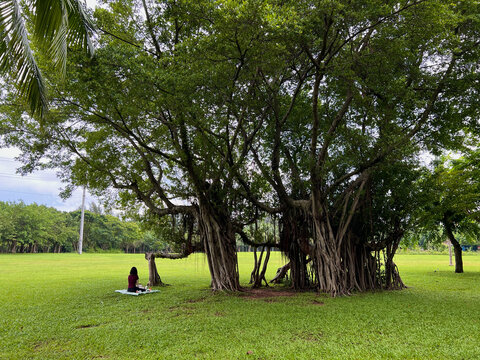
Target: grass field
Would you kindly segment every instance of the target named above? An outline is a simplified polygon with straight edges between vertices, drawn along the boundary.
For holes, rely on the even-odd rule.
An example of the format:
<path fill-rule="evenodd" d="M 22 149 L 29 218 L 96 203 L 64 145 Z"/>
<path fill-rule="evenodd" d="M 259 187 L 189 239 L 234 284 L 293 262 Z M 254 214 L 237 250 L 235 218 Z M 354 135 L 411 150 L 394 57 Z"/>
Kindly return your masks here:
<path fill-rule="evenodd" d="M 15 255 L 0 255 L 0 270 L 3 280 L 0 289 L 0 359 L 292 359 L 480 359 L 480 255 L 465 255 L 464 260 L 465 274 L 455 274 L 449 265 L 447 255 L 400 255 L 396 258 L 403 280 L 411 288 L 401 291 L 357 294 L 349 297 L 331 298 L 313 293 L 301 293 L 290 297 L 251 298 L 243 296 L 210 293 L 208 266 L 202 254 L 183 260 L 161 260 L 157 265 L 163 281 L 172 285 L 161 289 L 160 293 L 136 297 L 114 293 L 115 289 L 126 288 L 126 279 L 131 266 L 138 266 L 140 282 L 147 280 L 147 267 L 143 255 L 103 254 L 21 254 Z M 247 284 L 252 264 L 252 253 L 240 253 L 239 260 L 242 284 Z M 268 280 L 284 260 L 275 252 L 270 264 Z"/>

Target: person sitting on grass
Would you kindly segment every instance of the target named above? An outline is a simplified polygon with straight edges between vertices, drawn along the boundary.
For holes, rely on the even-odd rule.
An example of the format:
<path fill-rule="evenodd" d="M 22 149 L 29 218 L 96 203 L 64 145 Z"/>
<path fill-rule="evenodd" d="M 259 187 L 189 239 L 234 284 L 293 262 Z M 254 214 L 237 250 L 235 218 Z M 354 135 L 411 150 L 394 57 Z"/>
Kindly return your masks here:
<path fill-rule="evenodd" d="M 128 277 L 128 287 L 127 291 L 129 292 L 146 291 L 146 289 L 142 287 L 139 287 L 138 280 L 139 279 L 137 269 L 136 267 L 132 267 L 130 271 L 130 275 Z"/>

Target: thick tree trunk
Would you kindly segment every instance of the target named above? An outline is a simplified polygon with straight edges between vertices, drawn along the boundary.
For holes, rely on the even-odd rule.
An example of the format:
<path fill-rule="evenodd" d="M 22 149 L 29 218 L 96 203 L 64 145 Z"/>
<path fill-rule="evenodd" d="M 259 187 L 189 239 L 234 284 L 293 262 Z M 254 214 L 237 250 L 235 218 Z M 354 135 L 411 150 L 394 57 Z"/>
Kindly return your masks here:
<path fill-rule="evenodd" d="M 158 273 L 155 261 L 155 254 L 153 253 L 145 253 L 145 258 L 148 262 L 149 275 L 149 279 L 148 286 L 161 286 L 165 285 L 161 280 L 161 279 Z"/>
<path fill-rule="evenodd" d="M 455 243 L 450 239 L 454 248 L 455 262 L 455 273 L 462 273 L 464 272 L 463 268 L 462 249 L 458 241 Z"/>
<path fill-rule="evenodd" d="M 12 244 L 11 249 L 11 253 L 16 253 L 16 247 L 17 241 L 13 241 Z"/>
<path fill-rule="evenodd" d="M 316 277 L 316 284 L 318 291 L 324 292 L 329 294 L 332 296 L 344 295 L 348 293 L 342 278 L 341 258 L 335 242 L 335 239 L 328 229 L 328 224 L 321 220 L 315 220 L 315 247 L 313 261 Z"/>
<path fill-rule="evenodd" d="M 307 259 L 305 254 L 299 250 L 301 249 L 296 242 L 293 242 L 291 246 L 289 251 L 288 256 L 290 260 L 290 273 L 291 283 L 292 287 L 296 290 L 305 290 L 311 287 L 311 280 L 308 273 L 307 266 Z"/>
<path fill-rule="evenodd" d="M 337 209 L 330 215 L 329 206 L 323 198 L 319 186 L 314 187 L 313 191 L 311 212 L 313 220 L 313 234 L 314 244 L 313 265 L 316 277 L 316 286 L 319 291 L 327 293 L 332 296 L 347 295 L 355 288 L 360 289 L 356 273 L 358 258 L 355 258 L 357 244 L 353 242 L 354 237 L 351 236 L 351 223 L 355 213 L 364 187 L 368 178 L 366 174 L 359 177 L 358 190 L 352 188 L 345 192 Z M 360 266 L 364 266 L 364 259 L 360 259 Z"/>
<path fill-rule="evenodd" d="M 227 217 L 216 214 L 210 205 L 201 203 L 199 206 L 198 223 L 200 232 L 202 238 L 211 276 L 211 286 L 214 291 L 222 290 L 235 291 L 240 290 L 235 235 L 232 225 Z"/>
<path fill-rule="evenodd" d="M 453 246 L 454 250 L 455 260 L 455 273 L 464 273 L 463 269 L 462 250 L 461 246 L 457 240 L 456 239 L 453 233 L 453 227 L 452 223 L 448 220 L 447 216 L 445 214 L 443 221 L 444 226 L 448 237 Z"/>
<path fill-rule="evenodd" d="M 292 209 L 285 212 L 281 220 L 280 239 L 280 249 L 286 254 L 290 261 L 289 263 L 291 286 L 296 290 L 306 290 L 311 288 L 312 284 L 312 280 L 309 275 L 307 264 L 310 260 L 306 258 L 312 255 L 308 240 L 310 237 L 309 221 L 306 220 L 306 213 L 302 210 Z"/>
<path fill-rule="evenodd" d="M 327 293 L 333 296 L 344 295 L 349 293 L 345 286 L 343 279 L 341 255 L 338 240 L 335 236 L 325 207 L 317 199 L 321 197 L 318 195 L 312 199 L 312 209 L 314 229 L 314 247 L 313 262 L 316 278 L 316 286 L 319 291 Z"/>

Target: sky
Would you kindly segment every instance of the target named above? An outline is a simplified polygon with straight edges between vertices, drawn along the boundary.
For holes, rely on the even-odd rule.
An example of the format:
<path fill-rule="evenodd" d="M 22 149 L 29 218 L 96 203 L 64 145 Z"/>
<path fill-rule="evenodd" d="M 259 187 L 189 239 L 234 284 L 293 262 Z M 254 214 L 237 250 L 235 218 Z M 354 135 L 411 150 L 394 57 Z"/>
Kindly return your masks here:
<path fill-rule="evenodd" d="M 82 189 L 76 189 L 68 200 L 62 200 L 59 196 L 61 189 L 64 185 L 57 178 L 55 171 L 51 170 L 38 171 L 28 175 L 24 176 L 17 173 L 17 170 L 22 164 L 14 159 L 19 155 L 20 151 L 14 148 L 4 148 L 0 150 L 0 201 L 18 202 L 22 201 L 27 204 L 35 203 L 53 207 L 62 211 L 72 211 L 81 207 L 82 197 Z M 85 205 L 88 210 L 90 202 L 99 202 L 87 192 Z"/>

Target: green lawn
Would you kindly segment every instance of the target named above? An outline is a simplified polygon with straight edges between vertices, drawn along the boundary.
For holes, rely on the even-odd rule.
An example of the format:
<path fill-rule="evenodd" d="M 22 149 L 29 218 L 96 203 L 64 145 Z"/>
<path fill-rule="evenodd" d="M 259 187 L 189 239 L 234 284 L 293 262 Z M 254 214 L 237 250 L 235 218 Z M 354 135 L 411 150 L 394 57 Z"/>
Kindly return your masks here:
<path fill-rule="evenodd" d="M 404 282 L 411 288 L 401 291 L 358 294 L 349 297 L 331 298 L 313 293 L 300 293 L 296 296 L 254 299 L 235 295 L 213 294 L 208 290 L 209 282 L 208 265 L 201 254 L 184 260 L 161 260 L 157 264 L 163 281 L 171 285 L 154 294 L 136 297 L 114 293 L 115 289 L 125 288 L 130 266 L 137 266 L 141 282 L 148 278 L 146 262 L 142 255 L 104 254 L 34 254 L 30 255 L 0 255 L 0 271 L 3 279 L 0 291 L 0 359 L 191 359 L 195 358 L 228 359 L 480 359 L 480 255 L 465 255 L 464 260 L 465 274 L 454 274 L 447 255 L 399 255 L 396 260 Z M 240 253 L 239 260 L 242 284 L 247 284 L 252 264 L 252 254 Z M 276 269 L 283 261 L 279 254 L 274 253 L 267 278 L 271 278 Z"/>

